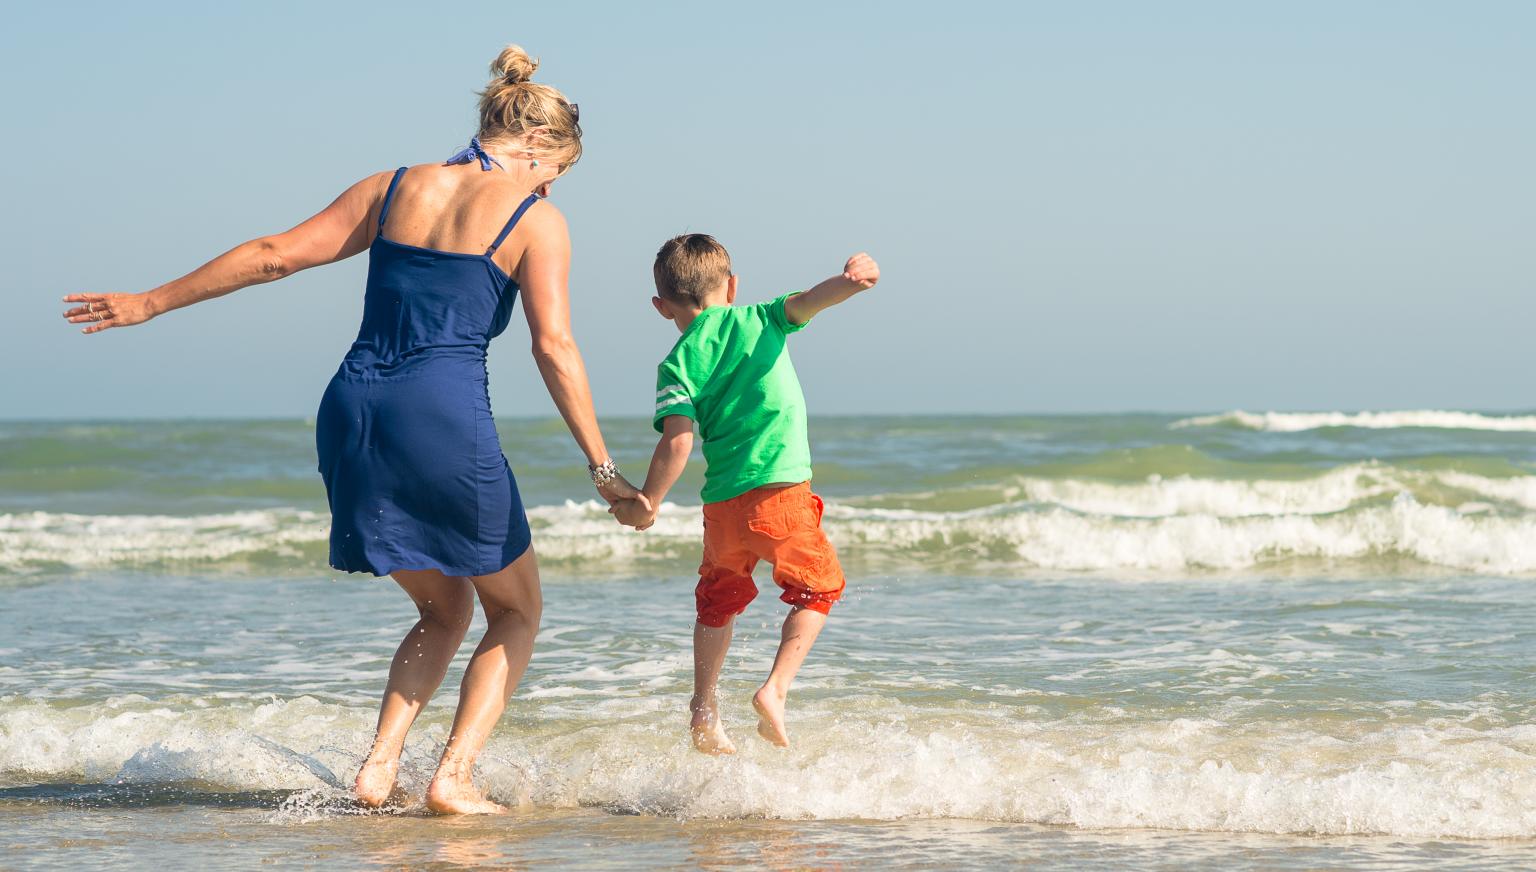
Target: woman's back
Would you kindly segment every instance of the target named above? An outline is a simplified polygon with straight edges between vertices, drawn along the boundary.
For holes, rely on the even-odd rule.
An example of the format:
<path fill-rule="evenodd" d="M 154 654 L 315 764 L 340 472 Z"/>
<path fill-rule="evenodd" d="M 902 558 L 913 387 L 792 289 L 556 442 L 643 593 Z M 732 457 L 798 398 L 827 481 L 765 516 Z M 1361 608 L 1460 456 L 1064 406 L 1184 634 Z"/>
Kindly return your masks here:
<path fill-rule="evenodd" d="M 487 251 L 513 212 L 530 192 L 519 187 L 517 179 L 502 171 L 482 172 L 478 165 L 472 163 L 454 165 L 426 164 L 409 167 L 397 185 L 381 235 L 396 243 L 448 252 L 479 255 Z M 522 241 L 515 232 L 497 249 L 494 259 L 503 272 L 513 275 L 522 249 Z"/>
<path fill-rule="evenodd" d="M 490 179 L 476 169 L 473 176 L 459 171 L 462 167 L 420 166 L 396 171 L 379 206 L 377 234 L 372 245 L 362 321 L 357 338 L 342 364 L 340 375 L 347 379 L 419 376 L 424 367 L 455 360 L 483 367 L 486 345 L 506 328 L 518 289 L 507 268 L 498 263 L 499 252 L 537 196 L 520 192 L 510 180 Z"/>

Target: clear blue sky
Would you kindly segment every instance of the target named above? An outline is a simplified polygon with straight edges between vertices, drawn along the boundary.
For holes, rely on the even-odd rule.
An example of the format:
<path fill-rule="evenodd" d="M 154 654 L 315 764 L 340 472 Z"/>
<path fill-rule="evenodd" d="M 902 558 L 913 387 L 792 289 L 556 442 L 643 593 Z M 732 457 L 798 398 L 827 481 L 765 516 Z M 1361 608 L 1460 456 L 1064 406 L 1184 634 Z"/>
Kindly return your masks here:
<path fill-rule="evenodd" d="M 475 93 L 501 45 L 518 41 L 544 61 L 538 75 L 581 104 L 587 157 L 553 194 L 573 230 L 575 320 L 602 414 L 646 414 L 655 365 L 676 336 L 649 308 L 649 262 L 661 240 L 684 230 L 713 232 L 731 249 L 749 301 L 807 285 L 838 270 L 845 255 L 866 248 L 883 263 L 878 290 L 822 317 L 792 345 L 814 414 L 880 412 L 1533 407 L 1536 232 L 1536 4 L 1521 2 L 1171 2 L 686 4 L 90 3 L 12 5 L 0 41 L 5 270 L 0 276 L 0 417 L 311 415 L 360 317 L 364 256 L 167 316 L 146 326 L 82 338 L 57 317 L 64 292 L 146 290 L 237 243 L 297 223 L 366 173 L 445 157 L 473 133 Z M 491 351 L 492 404 L 500 415 L 553 414 L 529 359 L 521 315 Z"/>

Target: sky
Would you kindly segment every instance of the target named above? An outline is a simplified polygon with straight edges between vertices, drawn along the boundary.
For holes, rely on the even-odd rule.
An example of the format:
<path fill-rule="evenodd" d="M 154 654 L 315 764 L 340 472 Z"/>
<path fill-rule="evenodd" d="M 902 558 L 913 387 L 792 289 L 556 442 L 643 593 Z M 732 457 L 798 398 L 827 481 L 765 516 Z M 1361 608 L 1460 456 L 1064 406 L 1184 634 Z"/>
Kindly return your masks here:
<path fill-rule="evenodd" d="M 1399 408 L 1530 409 L 1536 315 L 1536 112 L 1536 4 L 1520 2 L 1226 2 L 402 4 L 375 2 L 24 4 L 8 9 L 0 41 L 4 270 L 0 277 L 0 418 L 310 417 L 359 322 L 366 255 L 163 316 L 146 325 L 82 337 L 59 317 L 64 293 L 145 291 L 237 244 L 297 224 L 358 179 L 386 168 L 443 159 L 474 134 L 476 95 L 499 48 L 516 41 L 544 62 L 536 76 L 581 104 L 586 157 L 552 192 L 573 233 L 572 314 L 601 415 L 645 415 L 653 404 L 654 368 L 677 336 L 650 308 L 650 263 L 660 242 L 682 231 L 712 232 L 730 249 L 748 303 L 814 284 L 863 249 L 883 266 L 879 287 L 819 317 L 791 346 L 813 415 Z M 552 415 L 519 315 L 490 351 L 491 401 L 498 416 Z"/>

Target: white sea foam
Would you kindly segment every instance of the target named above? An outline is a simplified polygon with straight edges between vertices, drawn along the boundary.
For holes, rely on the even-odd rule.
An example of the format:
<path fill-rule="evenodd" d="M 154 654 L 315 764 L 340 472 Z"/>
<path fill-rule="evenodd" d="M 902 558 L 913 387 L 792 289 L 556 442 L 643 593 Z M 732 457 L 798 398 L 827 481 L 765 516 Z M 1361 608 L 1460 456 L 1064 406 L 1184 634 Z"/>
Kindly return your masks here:
<path fill-rule="evenodd" d="M 352 743 L 366 734 L 361 723 L 352 731 L 339 731 L 338 719 L 348 711 L 307 698 L 250 705 L 188 709 L 154 704 L 142 697 L 130 696 L 90 705 L 57 707 L 10 698 L 0 713 L 0 779 L 42 781 L 196 782 L 231 789 L 257 790 L 278 787 L 310 787 L 336 783 L 314 759 L 277 744 L 266 736 L 304 736 L 310 751 L 326 746 L 328 732 L 338 741 Z"/>
<path fill-rule="evenodd" d="M 260 554 L 299 557 L 298 546 L 325 540 L 330 524 L 327 515 L 293 509 L 269 509 L 185 517 L 160 515 L 89 515 L 41 512 L 0 514 L 0 568 L 18 569 L 37 565 L 60 564 L 76 568 L 215 561 L 242 556 Z"/>
<path fill-rule="evenodd" d="M 1268 515 L 1319 515 L 1343 511 L 1407 493 L 1424 502 L 1461 506 L 1483 501 L 1488 507 L 1515 510 L 1536 509 L 1536 476 L 1490 477 L 1450 470 L 1423 470 L 1396 467 L 1372 461 L 1341 466 L 1310 477 L 1275 479 L 1238 479 L 1151 475 L 1138 482 L 1020 476 L 986 488 L 1006 501 L 1030 503 L 1042 508 L 1059 507 L 1082 513 L 1118 517 L 1162 517 L 1178 515 L 1207 515 L 1222 518 Z M 855 502 L 926 504 L 944 495 L 927 491 L 907 497 L 891 496 L 861 499 Z"/>
<path fill-rule="evenodd" d="M 1425 477 L 1369 463 L 1340 467 L 1315 477 L 1290 480 L 1241 480 L 1151 476 L 1143 482 L 1115 483 L 1075 479 L 1022 478 L 1017 481 L 1018 495 L 1030 502 L 1108 516 L 1155 517 L 1178 515 L 1210 515 L 1218 517 L 1295 514 L 1313 515 L 1341 511 L 1368 500 L 1412 489 L 1423 482 Z M 1465 486 L 1473 489 L 1475 476 L 1463 476 Z"/>
<path fill-rule="evenodd" d="M 956 513 L 833 509 L 833 538 L 840 544 L 875 552 L 930 553 L 950 562 L 967 560 L 1062 570 L 1114 570 L 1244 569 L 1301 558 L 1352 561 L 1405 557 L 1429 565 L 1490 574 L 1536 573 L 1536 518 L 1464 514 L 1450 507 L 1422 505 L 1405 495 L 1392 504 L 1321 516 L 1296 515 L 1225 518 L 1203 515 L 1150 518 L 1105 518 L 1055 509 L 1044 511 L 984 510 Z"/>
<path fill-rule="evenodd" d="M 1255 413 L 1238 410 L 1215 415 L 1191 417 L 1174 422 L 1169 427 L 1176 429 L 1192 427 L 1229 426 L 1272 432 L 1295 432 L 1322 428 L 1345 427 L 1373 429 L 1422 428 L 1536 432 L 1536 415 L 1508 416 L 1494 416 L 1458 411 L 1424 410 L 1367 412 L 1311 412 L 1301 413 L 1269 412 Z"/>
<path fill-rule="evenodd" d="M 673 711 L 634 711 L 625 717 L 571 721 L 540 717 L 530 702 L 518 729 L 498 731 L 481 759 L 480 778 L 492 797 L 506 803 L 559 807 L 592 806 L 666 817 L 828 819 L 966 818 L 1087 827 L 1319 834 L 1387 834 L 1406 837 L 1530 838 L 1536 831 L 1536 782 L 1525 776 L 1536 764 L 1536 726 L 1470 728 L 1456 723 L 1339 722 L 1338 717 L 1232 722 L 1208 718 L 1110 722 L 1076 719 L 1034 722 L 1010 712 L 919 707 L 873 698 L 810 702 L 796 710 L 797 745 L 787 752 L 769 748 L 727 715 L 742 751 L 733 758 L 708 758 L 690 751 Z M 373 711 L 301 699 L 173 711 L 141 699 L 59 707 L 12 697 L 0 711 L 0 780 L 178 783 L 224 790 L 302 790 L 339 797 L 368 741 Z M 445 732 L 444 714 L 433 711 L 407 746 L 401 784 L 419 796 Z M 301 814 L 327 813 L 326 803 L 293 803 L 285 807 Z"/>
<path fill-rule="evenodd" d="M 1108 571 L 1243 570 L 1301 558 L 1339 561 L 1406 560 L 1458 570 L 1500 574 L 1536 573 L 1536 476 L 1494 478 L 1453 471 L 1418 471 L 1367 463 L 1342 467 L 1309 479 L 1253 481 L 1154 477 L 1136 484 L 1025 477 L 1013 487 L 1015 501 L 966 511 L 929 511 L 830 504 L 823 525 L 846 558 L 892 571 L 941 567 L 982 571 L 1021 569 Z M 0 570 L 195 565 L 242 571 L 248 566 L 323 569 L 327 524 L 323 514 L 283 509 L 198 516 L 94 516 L 37 512 L 0 516 Z M 642 562 L 687 563 L 697 558 L 701 525 L 699 506 L 665 505 L 654 528 L 641 534 L 618 526 L 599 502 L 532 507 L 528 512 L 542 561 L 579 565 L 584 573 L 629 572 Z"/>
<path fill-rule="evenodd" d="M 1522 476 L 1497 479 L 1451 471 L 1435 473 L 1435 480 L 1448 487 L 1459 489 L 1486 499 L 1503 502 L 1529 509 L 1536 509 L 1536 476 Z"/>

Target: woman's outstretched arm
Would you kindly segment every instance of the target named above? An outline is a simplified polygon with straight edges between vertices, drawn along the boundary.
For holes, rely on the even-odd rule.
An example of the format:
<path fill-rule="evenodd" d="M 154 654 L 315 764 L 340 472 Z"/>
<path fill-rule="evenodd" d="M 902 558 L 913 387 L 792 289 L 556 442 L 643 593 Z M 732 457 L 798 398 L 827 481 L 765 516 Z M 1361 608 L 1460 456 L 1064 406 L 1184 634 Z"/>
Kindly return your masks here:
<path fill-rule="evenodd" d="M 344 259 L 367 249 L 374 231 L 372 217 L 392 174 L 380 172 L 353 185 L 322 211 L 287 232 L 247 241 L 182 277 L 142 293 L 71 294 L 63 302 L 79 304 L 63 314 L 70 323 L 87 323 L 84 334 L 142 323 L 158 315 L 254 285 L 279 279 L 304 269 Z"/>
<path fill-rule="evenodd" d="M 568 282 L 571 250 L 568 230 L 562 214 L 546 201 L 531 209 L 522 221 L 529 236 L 516 276 L 523 295 L 523 306 L 530 330 L 533 355 L 550 394 L 577 443 L 591 466 L 604 464 L 609 458 L 596 418 L 583 360 L 571 330 Z M 608 501 L 639 498 L 640 491 L 621 476 L 598 489 Z"/>

